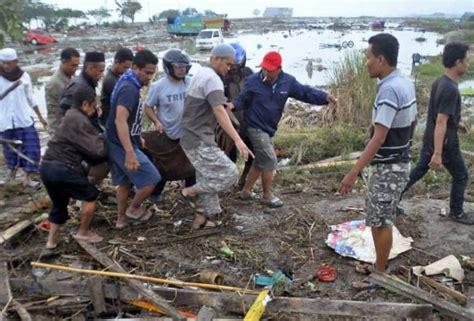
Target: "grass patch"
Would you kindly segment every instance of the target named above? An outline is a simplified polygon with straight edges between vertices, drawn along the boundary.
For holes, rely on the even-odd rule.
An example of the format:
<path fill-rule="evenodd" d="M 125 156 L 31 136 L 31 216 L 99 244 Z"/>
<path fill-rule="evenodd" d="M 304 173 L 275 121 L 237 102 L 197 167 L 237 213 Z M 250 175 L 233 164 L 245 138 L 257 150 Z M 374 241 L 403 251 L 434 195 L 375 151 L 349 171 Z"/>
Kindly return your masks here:
<path fill-rule="evenodd" d="M 300 129 L 280 128 L 275 137 L 275 147 L 283 149 L 285 156 L 292 158 L 292 164 L 308 163 L 317 161 L 332 157 L 347 154 L 356 151 L 362 150 L 364 146 L 364 141 L 368 136 L 368 131 L 363 128 L 339 125 L 331 128 L 310 128 Z"/>
<path fill-rule="evenodd" d="M 474 88 L 463 88 L 465 89 L 461 89 L 460 92 L 462 96 L 474 97 Z"/>

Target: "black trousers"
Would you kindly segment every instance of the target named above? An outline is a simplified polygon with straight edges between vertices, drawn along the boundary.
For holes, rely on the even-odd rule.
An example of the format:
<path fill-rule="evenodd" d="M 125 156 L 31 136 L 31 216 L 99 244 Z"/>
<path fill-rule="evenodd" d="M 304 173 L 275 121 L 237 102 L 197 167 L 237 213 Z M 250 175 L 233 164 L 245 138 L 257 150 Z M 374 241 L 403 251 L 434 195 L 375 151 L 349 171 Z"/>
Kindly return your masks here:
<path fill-rule="evenodd" d="M 460 215 L 463 211 L 464 195 L 469 176 L 467 168 L 460 150 L 459 141 L 456 133 L 451 132 L 447 132 L 443 148 L 442 159 L 442 164 L 449 172 L 452 178 L 450 197 L 450 215 Z M 429 165 L 434 151 L 433 144 L 424 142 L 421 150 L 419 159 L 416 167 L 412 169 L 407 185 L 404 192 L 408 191 L 411 187 L 427 173 L 430 168 Z"/>

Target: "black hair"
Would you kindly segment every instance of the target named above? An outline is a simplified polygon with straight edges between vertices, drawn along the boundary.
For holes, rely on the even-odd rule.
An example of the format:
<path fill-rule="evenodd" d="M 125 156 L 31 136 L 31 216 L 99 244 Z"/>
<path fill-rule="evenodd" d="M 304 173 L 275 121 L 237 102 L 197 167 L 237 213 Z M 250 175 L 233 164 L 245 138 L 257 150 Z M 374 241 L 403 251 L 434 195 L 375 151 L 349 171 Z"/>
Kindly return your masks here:
<path fill-rule="evenodd" d="M 74 48 L 67 48 L 63 50 L 62 50 L 60 54 L 60 59 L 63 61 L 67 61 L 71 60 L 72 57 L 78 57 L 79 59 L 80 55 L 79 52 Z"/>
<path fill-rule="evenodd" d="M 114 57 L 114 62 L 118 63 L 122 63 L 126 61 L 133 61 L 134 57 L 133 53 L 130 49 L 126 48 L 120 48 L 116 53 Z"/>
<path fill-rule="evenodd" d="M 398 58 L 399 47 L 399 43 L 397 39 L 393 35 L 386 33 L 380 33 L 369 38 L 369 44 L 372 45 L 372 53 L 376 56 L 382 55 L 391 67 L 396 67 Z"/>
<path fill-rule="evenodd" d="M 466 56 L 468 49 L 469 51 L 469 46 L 466 44 L 458 42 L 451 42 L 446 45 L 443 52 L 442 61 L 443 65 L 447 68 L 451 68 L 455 66 L 458 59 L 464 59 Z"/>
<path fill-rule="evenodd" d="M 90 103 L 94 103 L 96 96 L 95 91 L 89 86 L 83 85 L 79 85 L 73 93 L 72 98 L 72 107 L 74 108 L 81 109 L 83 102 L 86 101 Z"/>
<path fill-rule="evenodd" d="M 158 63 L 158 58 L 150 51 L 146 49 L 145 50 L 139 51 L 135 56 L 133 61 L 133 65 L 134 65 L 141 69 L 145 67 L 148 64 L 157 65 Z"/>

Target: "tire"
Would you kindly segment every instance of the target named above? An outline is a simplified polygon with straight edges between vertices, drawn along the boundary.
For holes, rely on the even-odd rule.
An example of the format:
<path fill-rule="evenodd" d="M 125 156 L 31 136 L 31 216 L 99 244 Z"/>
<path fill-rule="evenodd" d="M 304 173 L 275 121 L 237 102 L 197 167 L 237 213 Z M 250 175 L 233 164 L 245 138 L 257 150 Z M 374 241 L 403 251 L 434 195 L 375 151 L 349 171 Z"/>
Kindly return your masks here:
<path fill-rule="evenodd" d="M 343 41 L 341 45 L 342 48 L 347 48 L 348 44 L 346 41 Z"/>
<path fill-rule="evenodd" d="M 33 45 L 37 45 L 38 43 L 37 39 L 34 38 L 30 40 L 30 43 Z"/>
<path fill-rule="evenodd" d="M 351 39 L 348 43 L 348 47 L 351 48 L 355 47 L 354 46 L 354 43 Z"/>

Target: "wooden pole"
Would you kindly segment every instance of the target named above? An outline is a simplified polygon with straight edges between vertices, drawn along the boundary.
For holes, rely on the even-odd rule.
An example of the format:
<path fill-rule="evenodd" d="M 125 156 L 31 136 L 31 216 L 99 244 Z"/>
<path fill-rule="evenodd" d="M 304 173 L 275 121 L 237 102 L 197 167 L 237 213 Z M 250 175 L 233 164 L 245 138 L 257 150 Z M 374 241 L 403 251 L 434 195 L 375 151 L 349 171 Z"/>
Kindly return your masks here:
<path fill-rule="evenodd" d="M 37 267 L 63 271 L 77 273 L 96 275 L 129 279 L 139 280 L 153 283 L 166 284 L 178 286 L 189 287 L 196 287 L 209 289 L 220 290 L 251 294 L 257 294 L 258 291 L 235 287 L 229 286 L 211 284 L 191 282 L 187 282 L 174 280 L 170 280 L 133 274 L 114 272 L 94 270 L 86 269 L 74 268 L 66 266 L 36 262 L 31 262 L 32 267 Z"/>

